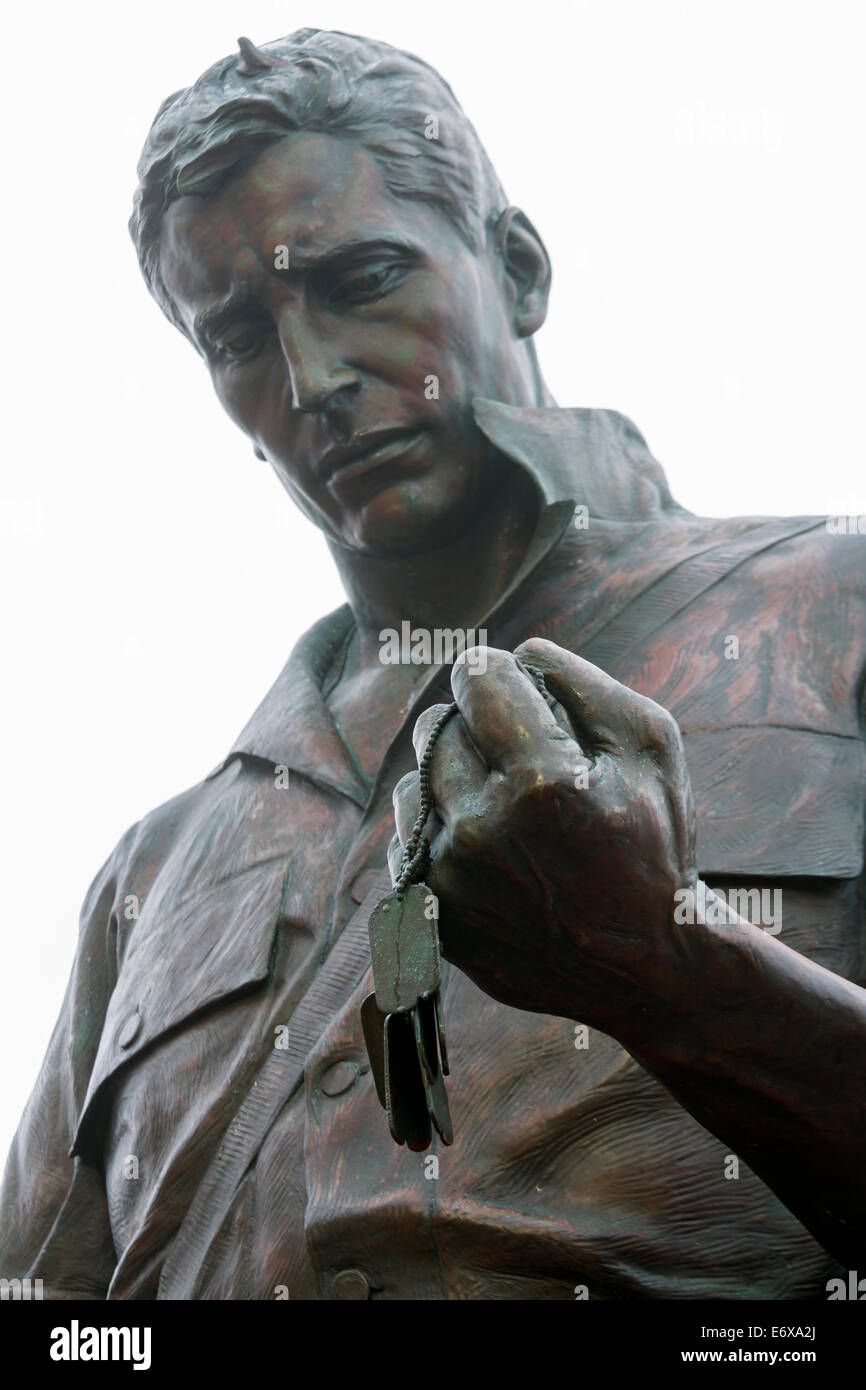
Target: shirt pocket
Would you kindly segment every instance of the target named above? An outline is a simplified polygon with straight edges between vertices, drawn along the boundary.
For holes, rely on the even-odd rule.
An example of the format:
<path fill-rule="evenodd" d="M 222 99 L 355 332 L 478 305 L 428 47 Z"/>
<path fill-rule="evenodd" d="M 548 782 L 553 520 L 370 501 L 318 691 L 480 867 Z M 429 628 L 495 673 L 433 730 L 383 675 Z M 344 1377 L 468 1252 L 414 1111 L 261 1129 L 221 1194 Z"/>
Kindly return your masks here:
<path fill-rule="evenodd" d="M 866 796 L 866 748 L 859 738 L 816 730 L 762 725 L 683 731 L 683 740 L 694 793 L 697 817 L 697 869 L 702 876 L 734 874 L 774 878 L 784 877 L 857 878 L 864 864 L 864 800 Z"/>
<path fill-rule="evenodd" d="M 813 962 L 860 984 L 866 975 L 860 876 L 864 866 L 864 796 L 866 792 L 866 748 L 859 738 L 812 729 L 775 726 L 748 726 L 684 732 L 683 737 L 696 804 L 698 873 L 713 889 L 723 892 L 735 909 Z M 750 910 L 742 910 L 743 894 L 750 898 Z"/>
<path fill-rule="evenodd" d="M 70 1154 L 88 1156 L 98 1144 L 99 1123 L 114 1075 L 162 1038 L 208 1010 L 262 985 L 269 976 L 279 923 L 286 867 L 284 860 L 274 860 L 254 866 L 178 904 L 176 908 L 150 914 L 145 905 L 125 955 L 118 981 L 108 1004 L 99 1046 Z"/>

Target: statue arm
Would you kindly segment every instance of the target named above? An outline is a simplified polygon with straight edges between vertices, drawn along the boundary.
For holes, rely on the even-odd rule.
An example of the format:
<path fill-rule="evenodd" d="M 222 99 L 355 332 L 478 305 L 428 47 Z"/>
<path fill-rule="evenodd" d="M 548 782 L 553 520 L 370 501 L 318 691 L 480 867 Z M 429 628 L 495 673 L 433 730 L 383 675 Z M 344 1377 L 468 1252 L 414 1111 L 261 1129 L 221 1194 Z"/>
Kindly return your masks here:
<path fill-rule="evenodd" d="M 578 656 L 547 641 L 532 638 L 515 653 L 543 674 L 578 736 L 562 727 L 510 653 L 487 649 L 487 671 L 470 674 L 457 662 L 451 678 L 458 712 L 441 728 L 428 774 L 440 828 L 432 830 L 431 863 L 424 880 L 441 902 L 440 935 L 443 954 L 489 994 L 512 1007 L 578 1020 L 616 1038 L 694 1117 L 753 1169 L 836 1259 L 866 1258 L 866 991 L 733 913 L 678 916 L 678 899 L 685 891 L 700 903 L 691 784 L 678 727 L 668 712 Z M 419 810 L 420 774 L 410 774 L 394 790 L 399 841 L 404 846 Z M 420 762 L 441 706 L 423 713 L 414 732 Z"/>
<path fill-rule="evenodd" d="M 104 1299 L 116 1261 L 107 1210 L 103 1176 L 97 1166 L 68 1156 L 98 1046 L 107 1003 L 116 979 L 113 913 L 119 846 L 91 885 L 82 910 L 78 948 L 63 1004 L 36 1083 L 9 1152 L 0 1197 L 0 1277 L 42 1279 L 42 1297 L 49 1299 Z"/>
<path fill-rule="evenodd" d="M 692 941 L 695 976 L 712 983 L 709 989 L 696 991 L 679 1008 L 654 1019 L 652 1034 L 620 1038 L 634 1057 L 669 1090 L 687 1110 L 756 1172 L 833 1256 L 852 1269 L 866 1256 L 866 990 L 813 962 L 755 926 L 738 918 L 723 925 L 696 927 Z"/>

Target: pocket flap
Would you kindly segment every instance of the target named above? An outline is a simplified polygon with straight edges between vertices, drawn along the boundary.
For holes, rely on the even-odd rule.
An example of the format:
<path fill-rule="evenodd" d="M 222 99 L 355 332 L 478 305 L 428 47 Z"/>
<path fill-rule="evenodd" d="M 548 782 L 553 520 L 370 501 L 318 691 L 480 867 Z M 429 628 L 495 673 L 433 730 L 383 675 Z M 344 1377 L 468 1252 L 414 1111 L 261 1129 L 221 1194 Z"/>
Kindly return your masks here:
<path fill-rule="evenodd" d="M 858 738 L 812 730 L 763 725 L 682 732 L 694 792 L 697 816 L 698 873 L 709 875 L 733 873 L 765 877 L 804 876 L 851 878 L 861 875 L 864 859 L 864 798 L 866 794 L 866 747 Z"/>
<path fill-rule="evenodd" d="M 81 1152 L 82 1134 L 110 1077 L 163 1035 L 203 1011 L 267 979 L 278 921 L 286 862 L 278 860 L 256 866 L 218 884 L 150 920 L 146 904 L 136 925 L 107 1012 L 96 1058 L 71 1153 Z"/>

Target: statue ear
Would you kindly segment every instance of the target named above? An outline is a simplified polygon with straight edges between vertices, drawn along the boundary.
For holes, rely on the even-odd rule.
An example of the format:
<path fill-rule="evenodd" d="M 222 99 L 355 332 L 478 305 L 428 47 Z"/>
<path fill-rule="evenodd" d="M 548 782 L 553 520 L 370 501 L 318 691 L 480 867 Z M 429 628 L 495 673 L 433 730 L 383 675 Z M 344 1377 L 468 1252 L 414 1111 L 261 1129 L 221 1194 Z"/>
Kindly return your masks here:
<path fill-rule="evenodd" d="M 266 456 L 265 454 L 258 445 L 254 445 L 254 454 L 256 458 L 262 461 L 266 461 Z"/>
<path fill-rule="evenodd" d="M 541 327 L 546 317 L 551 279 L 551 264 L 544 243 L 529 219 L 519 208 L 510 206 L 500 215 L 493 230 L 494 245 L 503 262 L 506 276 L 513 292 L 513 317 L 516 334 L 520 337 L 529 337 Z"/>

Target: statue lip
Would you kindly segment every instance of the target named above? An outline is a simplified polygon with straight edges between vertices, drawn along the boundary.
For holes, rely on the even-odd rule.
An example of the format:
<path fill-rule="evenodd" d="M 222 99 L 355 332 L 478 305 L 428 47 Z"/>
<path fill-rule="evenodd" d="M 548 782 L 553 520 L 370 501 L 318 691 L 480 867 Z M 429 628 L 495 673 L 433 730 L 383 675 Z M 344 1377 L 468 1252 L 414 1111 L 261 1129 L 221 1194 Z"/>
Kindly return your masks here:
<path fill-rule="evenodd" d="M 358 431 L 347 445 L 335 446 L 325 452 L 318 463 L 317 472 L 321 481 L 330 482 L 338 473 L 352 476 L 366 467 L 368 463 L 389 461 L 407 451 L 419 436 L 426 432 L 421 427 L 401 426 Z"/>

